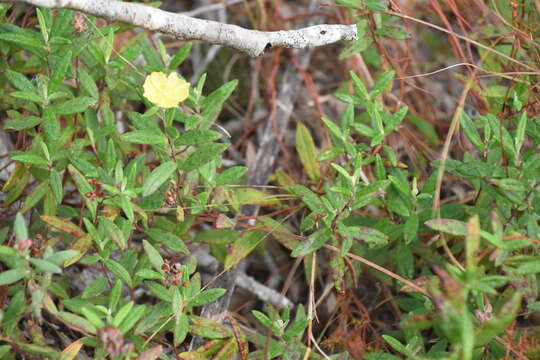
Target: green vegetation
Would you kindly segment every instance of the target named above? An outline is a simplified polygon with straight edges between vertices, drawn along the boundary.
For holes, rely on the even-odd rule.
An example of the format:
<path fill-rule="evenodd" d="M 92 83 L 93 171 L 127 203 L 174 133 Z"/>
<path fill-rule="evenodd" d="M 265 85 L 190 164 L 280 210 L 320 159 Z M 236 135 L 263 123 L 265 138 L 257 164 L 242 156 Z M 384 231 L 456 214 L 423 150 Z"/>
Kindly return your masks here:
<path fill-rule="evenodd" d="M 340 57 L 313 60 L 334 76 L 331 100 L 339 111 L 322 111 L 316 75 L 305 69 L 307 94 L 320 114 L 297 113 L 294 136 L 280 138 L 282 153 L 267 187 L 246 186 L 250 147 L 244 143 L 250 136 L 257 147 L 254 129 L 228 137 L 227 126 L 242 119 L 248 107 L 272 108 L 277 98 L 270 96 L 245 103 L 251 84 L 221 79 L 222 71 L 208 70 L 216 75 L 209 90 L 204 74 L 191 86 L 189 96 L 179 107 L 160 109 L 143 96 L 143 83 L 149 73 L 178 71 L 188 79 L 191 42 L 174 47 L 123 24 L 107 24 L 68 10 L 32 9 L 23 5 L 0 5 L 0 123 L 15 149 L 1 156 L 0 228 L 0 359 L 327 359 L 540 359 L 540 187 L 540 101 L 538 83 L 540 72 L 540 3 L 489 1 L 485 8 L 462 5 L 453 10 L 445 0 L 424 15 L 419 9 L 389 12 L 384 1 L 337 0 L 334 10 L 358 23 L 359 40 L 340 46 Z M 228 271 L 246 259 L 255 259 L 251 274 L 263 283 L 279 274 L 276 288 L 295 304 L 279 310 L 249 294 L 218 320 L 201 316 L 200 308 L 221 298 L 227 290 L 208 286 L 194 251 L 202 251 Z M 471 64 L 423 77 L 406 77 L 418 69 L 429 72 L 446 62 Z M 277 68 L 285 59 L 271 50 L 260 65 Z M 248 82 L 242 68 L 249 60 L 241 59 L 226 71 Z M 245 205 L 261 206 L 260 215 L 246 220 Z M 431 22 L 446 29 L 445 21 L 452 21 L 452 33 L 434 32 Z M 196 336 L 208 342 L 202 348 L 188 349 Z M 261 92 L 269 79 L 258 69 Z M 259 8 L 248 12 L 250 18 L 266 13 Z M 276 269 L 265 266 L 267 257 L 274 258 Z M 415 18 L 429 18 L 430 24 L 415 22 Z M 424 60 L 426 67 L 415 64 L 415 56 Z M 448 98 L 452 109 L 441 110 Z M 212 273 L 210 283 L 224 274 Z M 426 47 L 424 55 L 415 46 Z"/>

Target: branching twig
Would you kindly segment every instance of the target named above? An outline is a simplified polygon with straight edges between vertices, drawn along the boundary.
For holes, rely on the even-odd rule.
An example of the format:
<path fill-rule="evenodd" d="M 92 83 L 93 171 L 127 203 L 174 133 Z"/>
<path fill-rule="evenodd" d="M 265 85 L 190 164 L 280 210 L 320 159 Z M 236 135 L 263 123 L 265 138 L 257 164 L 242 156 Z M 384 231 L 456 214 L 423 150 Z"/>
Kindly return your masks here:
<path fill-rule="evenodd" d="M 214 44 L 224 45 L 246 53 L 251 56 L 261 56 L 267 48 L 274 47 L 305 48 L 315 47 L 330 44 L 342 40 L 353 40 L 357 38 L 356 25 L 316 25 L 296 30 L 267 32 L 247 29 L 234 25 L 194 18 L 184 15 L 165 11 L 141 4 L 118 1 L 100 0 L 0 0 L 0 2 L 22 2 L 40 7 L 69 9 L 79 11 L 111 21 L 119 21 L 170 35 L 182 40 L 200 40 Z"/>

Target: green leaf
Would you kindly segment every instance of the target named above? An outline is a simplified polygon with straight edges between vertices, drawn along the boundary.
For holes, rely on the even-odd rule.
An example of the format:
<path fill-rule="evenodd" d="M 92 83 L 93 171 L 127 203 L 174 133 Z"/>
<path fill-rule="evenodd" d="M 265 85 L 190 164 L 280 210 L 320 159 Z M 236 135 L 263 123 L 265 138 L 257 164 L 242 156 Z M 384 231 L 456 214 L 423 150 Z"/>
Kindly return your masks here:
<path fill-rule="evenodd" d="M 31 344 L 21 343 L 17 345 L 21 352 L 27 353 L 34 356 L 39 358 L 50 359 L 58 359 L 61 353 L 51 347 L 45 345 L 37 344 Z"/>
<path fill-rule="evenodd" d="M 175 146 L 189 146 L 198 145 L 211 142 L 221 138 L 222 136 L 221 134 L 215 131 L 210 130 L 198 129 L 193 129 L 195 130 L 190 130 L 183 134 L 178 137 L 175 141 Z"/>
<path fill-rule="evenodd" d="M 149 269 L 144 269 L 137 271 L 135 275 L 140 278 L 142 279 L 149 280 L 162 280 L 164 279 L 164 275 L 159 273 L 159 272 Z"/>
<path fill-rule="evenodd" d="M 384 1 L 381 5 L 381 0 L 364 0 L 364 2 L 366 9 L 374 11 L 386 11 L 387 9 L 387 7 Z"/>
<path fill-rule="evenodd" d="M 188 333 L 189 329 L 189 321 L 187 315 L 183 313 L 180 313 L 175 319 L 175 324 L 173 333 L 175 346 L 179 346 L 182 344 L 186 337 Z"/>
<path fill-rule="evenodd" d="M 155 71 L 159 71 L 163 69 L 164 65 L 162 60 L 152 44 L 150 42 L 147 37 L 143 37 L 139 43 L 141 46 L 143 55 L 149 66 Z"/>
<path fill-rule="evenodd" d="M 336 4 L 345 6 L 350 7 L 360 8 L 360 4 L 359 0 L 336 0 Z"/>
<path fill-rule="evenodd" d="M 381 37 L 385 37 L 396 40 L 406 40 L 410 38 L 411 36 L 403 29 L 397 26 L 385 25 L 381 27 L 376 29 L 375 34 L 381 36 Z"/>
<path fill-rule="evenodd" d="M 528 121 L 526 112 L 523 112 L 520 117 L 519 121 L 518 122 L 518 127 L 517 127 L 515 140 L 516 154 L 519 154 L 521 150 L 524 141 L 527 124 Z"/>
<path fill-rule="evenodd" d="M 467 236 L 467 224 L 461 221 L 450 219 L 431 219 L 433 220 L 425 221 L 425 225 L 437 231 L 443 232 L 457 236 Z"/>
<path fill-rule="evenodd" d="M 340 53 L 339 58 L 341 60 L 360 53 L 364 51 L 372 44 L 373 40 L 371 37 L 367 37 L 363 36 L 357 40 L 353 41 L 351 45 Z M 358 25 L 357 23 L 357 27 L 358 29 Z"/>
<path fill-rule="evenodd" d="M 112 321 L 112 325 L 117 328 L 118 328 L 120 324 L 126 317 L 132 309 L 134 305 L 134 301 L 129 301 L 131 302 L 126 303 L 118 312 Z"/>
<path fill-rule="evenodd" d="M 10 94 L 12 97 L 21 99 L 26 100 L 40 104 L 43 104 L 45 101 L 42 97 L 34 93 L 19 91 L 15 91 Z"/>
<path fill-rule="evenodd" d="M 198 149 L 194 152 L 190 154 L 186 160 L 179 165 L 180 169 L 186 172 L 192 171 L 197 169 L 207 163 L 219 157 L 219 155 L 230 145 L 223 143 L 209 143 L 203 145 Z"/>
<path fill-rule="evenodd" d="M 362 81 L 354 72 L 350 71 L 350 74 L 356 89 L 357 93 L 364 99 L 366 99 L 368 95 L 368 94 L 367 90 Z"/>
<path fill-rule="evenodd" d="M 95 334 L 97 331 L 96 327 L 89 322 L 89 321 L 82 317 L 68 312 L 59 311 L 56 315 L 58 316 L 69 324 L 73 325 L 75 328 L 79 328 L 82 330 L 91 334 Z"/>
<path fill-rule="evenodd" d="M 172 292 L 172 299 L 171 306 L 172 314 L 174 314 L 174 316 L 177 316 L 183 312 L 184 308 L 184 298 L 180 291 L 178 287 L 173 287 L 170 289 Z"/>
<path fill-rule="evenodd" d="M 13 269 L 1 272 L 0 275 L 0 286 L 8 285 L 16 282 L 28 276 L 28 272 L 26 269 L 20 268 L 16 268 L 18 269 Z"/>
<path fill-rule="evenodd" d="M 189 254 L 189 251 L 181 238 L 177 236 L 170 232 L 168 232 L 158 229 L 146 229 L 146 234 L 156 242 L 162 243 L 172 250 L 178 252 L 184 253 L 185 254 Z"/>
<path fill-rule="evenodd" d="M 151 174 L 147 177 L 143 185 L 144 191 L 142 196 L 148 196 L 152 194 L 166 181 L 173 175 L 177 168 L 177 163 L 173 161 L 169 161 L 162 164 L 153 170 Z"/>
<path fill-rule="evenodd" d="M 66 73 L 68 69 L 72 57 L 72 53 L 70 50 L 66 50 L 62 57 L 54 64 L 53 69 L 53 74 L 51 79 L 51 83 L 57 85 L 61 84 L 66 77 Z"/>
<path fill-rule="evenodd" d="M 228 270 L 237 264 L 256 248 L 262 241 L 266 237 L 266 233 L 261 231 L 256 230 L 252 230 L 243 232 L 241 237 L 232 245 L 228 252 L 225 262 L 224 267 L 224 271 Z"/>
<path fill-rule="evenodd" d="M 47 191 L 49 187 L 49 181 L 44 181 L 33 189 L 31 193 L 25 198 L 24 206 L 20 209 L 20 213 L 23 213 L 34 207 L 43 197 Z"/>
<path fill-rule="evenodd" d="M 68 170 L 78 189 L 81 196 L 84 200 L 87 207 L 90 211 L 92 215 L 92 217 L 96 217 L 97 207 L 97 200 L 90 197 L 86 196 L 86 194 L 93 192 L 94 188 L 90 185 L 86 179 L 72 164 L 68 165 Z"/>
<path fill-rule="evenodd" d="M 131 277 L 128 271 L 119 263 L 113 260 L 109 259 L 108 259 L 104 261 L 106 267 L 129 287 L 132 288 L 133 286 Z"/>
<path fill-rule="evenodd" d="M 391 347 L 395 350 L 405 355 L 409 355 L 410 351 L 396 339 L 394 337 L 387 335 L 382 335 L 383 339 L 390 344 Z"/>
<path fill-rule="evenodd" d="M 232 184 L 234 183 L 245 174 L 248 170 L 248 168 L 243 166 L 234 166 L 232 167 L 227 169 L 218 175 L 215 182 L 216 186 Z"/>
<path fill-rule="evenodd" d="M 405 199 L 411 199 L 411 191 L 409 188 L 408 184 L 399 178 L 389 174 L 388 178 L 394 187 L 402 194 L 403 194 Z"/>
<path fill-rule="evenodd" d="M 313 139 L 309 131 L 306 126 L 299 122 L 297 126 L 296 133 L 296 148 L 301 162 L 309 178 L 313 181 L 317 182 L 320 178 L 320 167 L 317 161 L 317 150 L 314 143 Z"/>
<path fill-rule="evenodd" d="M 240 232 L 230 229 L 212 229 L 200 233 L 195 237 L 193 241 L 196 242 L 205 243 L 209 245 L 222 245 L 231 243 L 235 241 L 240 238 L 241 234 Z"/>
<path fill-rule="evenodd" d="M 339 139 L 345 140 L 343 135 L 340 129 L 334 122 L 329 119 L 325 117 L 323 117 L 322 120 L 331 133 Z"/>
<path fill-rule="evenodd" d="M 524 275 L 529 274 L 535 274 L 540 273 L 540 263 L 537 258 L 535 258 L 530 261 L 524 263 L 519 266 L 514 272 L 516 274 L 520 274 Z"/>
<path fill-rule="evenodd" d="M 395 70 L 394 72 L 393 70 L 386 73 L 379 78 L 376 82 L 371 92 L 370 93 L 370 98 L 373 99 L 382 93 L 387 90 L 387 89 L 391 84 L 395 75 Z"/>
<path fill-rule="evenodd" d="M 226 293 L 228 291 L 225 289 L 216 288 L 214 289 L 205 290 L 199 293 L 193 298 L 188 303 L 192 306 L 200 306 L 211 303 L 215 301 Z"/>
<path fill-rule="evenodd" d="M 475 126 L 472 120 L 465 111 L 462 110 L 461 115 L 460 123 L 463 130 L 466 136 L 471 143 L 478 151 L 483 152 L 484 146 Z"/>
<path fill-rule="evenodd" d="M 270 206 L 276 206 L 280 204 L 279 199 L 263 191 L 245 187 L 247 188 L 236 188 L 232 189 L 233 196 L 231 201 L 233 201 L 241 205 L 245 205 L 249 204 L 253 205 Z"/>
<path fill-rule="evenodd" d="M 291 252 L 291 256 L 294 257 L 304 256 L 312 253 L 320 248 L 324 245 L 326 241 L 330 239 L 331 235 L 331 231 L 327 228 L 323 228 L 310 235 L 304 240 Z"/>
<path fill-rule="evenodd" d="M 269 317 L 265 314 L 261 312 L 256 310 L 252 310 L 251 312 L 254 316 L 265 328 L 269 329 L 272 327 L 272 323 Z"/>
<path fill-rule="evenodd" d="M 89 97 L 78 97 L 60 104 L 50 105 L 51 112 L 57 115 L 67 115 L 84 112 L 90 106 L 96 104 L 96 99 Z"/>
<path fill-rule="evenodd" d="M 37 89 L 28 78 L 24 75 L 20 73 L 7 69 L 6 69 L 4 73 L 9 82 L 19 90 L 23 92 L 32 93 L 37 95 Z"/>
<path fill-rule="evenodd" d="M 63 250 L 61 251 L 55 252 L 55 253 L 45 258 L 45 260 L 57 265 L 60 265 L 71 259 L 79 254 L 78 251 L 74 250 Z"/>
<path fill-rule="evenodd" d="M 169 70 L 174 70 L 178 68 L 183 62 L 187 57 L 189 54 L 193 44 L 190 42 L 183 46 L 177 51 L 175 55 L 171 60 L 168 67 Z"/>
<path fill-rule="evenodd" d="M 295 195 L 301 196 L 303 201 L 308 207 L 311 211 L 316 212 L 320 211 L 323 206 L 319 196 L 309 189 L 303 185 L 293 184 L 288 187 L 288 190 Z"/>
<path fill-rule="evenodd" d="M 417 214 L 415 213 L 411 213 L 404 225 L 404 229 L 403 231 L 406 243 L 409 243 L 413 241 L 417 238 L 419 226 L 419 218 Z"/>
<path fill-rule="evenodd" d="M 0 359 L 4 357 L 4 355 L 6 355 L 10 351 L 12 347 L 9 345 L 1 345 L 0 348 Z"/>
<path fill-rule="evenodd" d="M 388 244 L 389 239 L 388 235 L 387 235 L 376 229 L 364 226 L 355 227 L 355 233 L 354 235 L 356 239 L 360 239 L 367 243 L 370 248 L 378 248 L 384 246 Z"/>
<path fill-rule="evenodd" d="M 213 92 L 202 101 L 201 105 L 203 109 L 202 113 L 202 117 L 206 119 L 205 128 L 209 127 L 214 121 L 220 111 L 222 106 L 225 101 L 232 93 L 238 84 L 238 80 L 234 80 L 228 82 L 224 84 L 219 88 Z"/>
<path fill-rule="evenodd" d="M 17 161 L 21 163 L 23 163 L 35 165 L 47 165 L 47 160 L 43 158 L 42 157 L 31 153 L 25 152 L 20 152 L 16 153 L 12 153 L 10 156 L 13 161 Z"/>
<path fill-rule="evenodd" d="M 171 302 L 172 298 L 171 297 L 171 293 L 162 285 L 154 281 L 145 281 L 144 283 L 150 292 L 152 294 L 155 296 L 159 299 L 166 302 Z"/>
<path fill-rule="evenodd" d="M 140 144 L 155 145 L 166 145 L 167 141 L 165 135 L 156 131 L 156 130 L 145 129 L 143 130 L 137 130 L 125 133 L 121 136 L 123 141 Z"/>
<path fill-rule="evenodd" d="M 337 169 L 338 173 L 342 175 L 344 179 L 346 179 L 350 186 L 354 185 L 353 182 L 353 177 L 342 167 L 338 164 L 336 163 L 332 163 L 330 164 L 336 171 Z"/>
<path fill-rule="evenodd" d="M 46 260 L 35 258 L 30 258 L 29 260 L 38 270 L 49 273 L 53 273 L 58 274 L 62 273 L 62 269 L 58 266 Z"/>
<path fill-rule="evenodd" d="M 85 288 L 81 296 L 84 299 L 93 298 L 91 297 L 96 297 L 102 294 L 107 288 L 108 283 L 106 278 L 105 277 L 101 277 L 90 282 Z"/>
<path fill-rule="evenodd" d="M 109 236 L 118 247 L 118 248 L 123 250 L 126 248 L 127 242 L 123 232 L 113 221 L 108 218 L 104 217 L 100 217 L 100 220 Z"/>
<path fill-rule="evenodd" d="M 363 359 L 366 360 L 400 360 L 403 359 L 399 357 L 391 354 L 383 353 L 366 353 L 364 354 L 363 355 Z"/>
<path fill-rule="evenodd" d="M 22 32 L 16 33 L 4 33 L 0 34 L 0 40 L 7 41 L 13 43 L 13 44 L 22 48 L 29 47 L 39 49 L 43 49 L 43 44 L 38 40 L 32 37 L 27 34 Z"/>
<path fill-rule="evenodd" d="M 402 106 L 401 108 L 392 114 L 385 127 L 385 133 L 390 133 L 390 132 L 395 130 L 402 122 L 404 118 L 408 111 L 408 107 L 406 106 Z"/>
<path fill-rule="evenodd" d="M 29 129 L 35 127 L 41 123 L 42 119 L 34 116 L 26 116 L 20 117 L 14 119 L 10 119 L 5 122 L 4 129 L 7 130 L 17 130 L 17 131 Z"/>
<path fill-rule="evenodd" d="M 49 107 L 44 110 L 43 117 L 43 128 L 45 135 L 45 140 L 48 145 L 52 147 L 56 147 L 56 145 L 61 134 L 61 128 L 59 120 L 51 110 L 50 111 L 51 107 Z"/>
<path fill-rule="evenodd" d="M 385 194 L 386 189 L 389 185 L 391 181 L 385 180 L 380 180 L 375 182 L 374 182 L 357 191 L 354 198 L 355 198 L 351 205 L 351 209 L 355 210 L 361 207 L 363 207 L 369 204 L 376 198 Z"/>
<path fill-rule="evenodd" d="M 153 267 L 161 274 L 163 274 L 162 266 L 164 262 L 163 259 L 159 253 L 147 240 L 143 240 L 143 247 Z"/>
<path fill-rule="evenodd" d="M 52 169 L 50 175 L 50 179 L 51 189 L 53 193 L 58 205 L 62 202 L 63 195 L 63 191 L 62 180 L 59 173 L 56 170 Z"/>
<path fill-rule="evenodd" d="M 19 240 L 28 239 L 28 232 L 26 224 L 24 218 L 21 213 L 17 213 L 14 224 L 14 230 L 16 239 Z"/>
<path fill-rule="evenodd" d="M 122 295 L 122 282 L 120 279 L 116 279 L 115 283 L 111 291 L 110 292 L 108 297 L 109 309 L 114 312 L 117 309 L 118 303 Z"/>
<path fill-rule="evenodd" d="M 82 68 L 78 68 L 77 70 L 79 77 L 80 83 L 83 90 L 89 94 L 92 98 L 97 100 L 99 97 L 99 92 L 95 82 L 88 72 Z"/>

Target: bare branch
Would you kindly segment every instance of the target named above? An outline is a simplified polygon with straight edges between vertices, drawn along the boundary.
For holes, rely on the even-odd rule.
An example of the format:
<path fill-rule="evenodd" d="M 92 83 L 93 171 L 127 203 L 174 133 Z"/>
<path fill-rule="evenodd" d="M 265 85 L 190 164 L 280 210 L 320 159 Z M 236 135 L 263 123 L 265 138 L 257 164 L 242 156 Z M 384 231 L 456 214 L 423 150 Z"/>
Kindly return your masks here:
<path fill-rule="evenodd" d="M 227 46 L 248 54 L 252 56 L 261 56 L 266 49 L 271 47 L 310 48 L 329 44 L 343 40 L 355 40 L 357 36 L 355 25 L 345 25 L 325 24 L 312 26 L 296 30 L 266 32 L 246 29 L 238 26 L 219 22 L 194 18 L 184 15 L 165 11 L 141 4 L 107 0 L 0 0 L 0 2 L 21 2 L 41 7 L 71 9 L 112 21 L 119 21 L 166 34 L 182 40 L 200 40 L 205 42 Z"/>

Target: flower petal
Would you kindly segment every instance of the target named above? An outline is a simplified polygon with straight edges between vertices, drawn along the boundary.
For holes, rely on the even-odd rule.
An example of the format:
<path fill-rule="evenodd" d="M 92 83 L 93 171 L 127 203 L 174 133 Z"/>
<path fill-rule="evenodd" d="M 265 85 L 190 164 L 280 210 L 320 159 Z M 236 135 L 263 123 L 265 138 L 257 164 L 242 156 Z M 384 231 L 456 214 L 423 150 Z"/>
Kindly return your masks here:
<path fill-rule="evenodd" d="M 178 103 L 184 101 L 189 95 L 189 90 L 190 84 L 184 80 L 178 77 L 178 74 L 174 72 L 167 76 L 161 72 L 154 72 L 147 77 L 143 86 L 144 90 L 144 96 L 151 102 L 163 108 L 170 108 L 178 106 Z"/>

